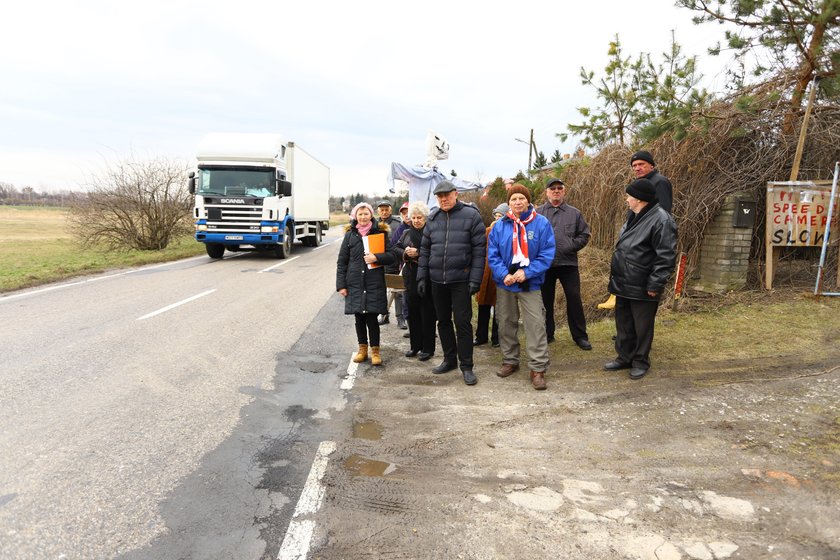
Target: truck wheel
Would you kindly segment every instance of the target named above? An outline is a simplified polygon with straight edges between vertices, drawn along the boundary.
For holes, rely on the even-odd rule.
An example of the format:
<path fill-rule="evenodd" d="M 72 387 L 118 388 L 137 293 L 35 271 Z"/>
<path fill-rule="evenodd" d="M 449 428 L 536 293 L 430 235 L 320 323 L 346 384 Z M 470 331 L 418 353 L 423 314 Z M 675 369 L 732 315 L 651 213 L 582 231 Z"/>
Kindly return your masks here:
<path fill-rule="evenodd" d="M 311 247 L 317 247 L 321 242 L 322 236 L 320 223 L 317 222 L 315 232 L 312 236 L 305 237 L 305 245 Z"/>
<path fill-rule="evenodd" d="M 291 233 L 290 229 L 287 225 L 284 231 L 284 240 L 282 244 L 276 246 L 275 250 L 275 254 L 277 258 L 281 259 L 285 259 L 290 255 L 292 242 L 291 237 Z"/>
<path fill-rule="evenodd" d="M 206 251 L 209 257 L 216 259 L 221 259 L 225 251 L 224 245 L 215 243 L 207 243 L 206 246 Z"/>

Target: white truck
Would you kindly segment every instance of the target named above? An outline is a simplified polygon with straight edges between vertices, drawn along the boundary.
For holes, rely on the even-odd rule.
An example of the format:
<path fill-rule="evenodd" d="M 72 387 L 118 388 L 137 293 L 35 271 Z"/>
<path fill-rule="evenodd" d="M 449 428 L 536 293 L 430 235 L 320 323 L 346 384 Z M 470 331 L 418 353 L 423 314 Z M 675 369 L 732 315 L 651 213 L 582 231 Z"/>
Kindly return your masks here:
<path fill-rule="evenodd" d="M 205 243 L 207 253 L 211 258 L 221 259 L 226 251 L 267 251 L 282 259 L 290 255 L 293 241 L 298 240 L 309 246 L 319 246 L 324 231 L 329 227 L 330 169 L 292 142 L 285 142 L 279 134 L 247 134 L 213 133 L 202 138 L 197 151 L 197 170 L 189 174 L 189 189 L 195 196 L 195 240 Z"/>

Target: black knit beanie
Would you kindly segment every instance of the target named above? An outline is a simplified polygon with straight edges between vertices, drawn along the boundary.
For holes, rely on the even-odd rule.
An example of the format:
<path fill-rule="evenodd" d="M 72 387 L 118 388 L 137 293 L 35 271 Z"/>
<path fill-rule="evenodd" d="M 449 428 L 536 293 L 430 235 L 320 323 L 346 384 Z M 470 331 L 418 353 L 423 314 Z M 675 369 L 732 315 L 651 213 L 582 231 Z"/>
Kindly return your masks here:
<path fill-rule="evenodd" d="M 630 162 L 632 166 L 633 161 L 641 160 L 646 162 L 655 167 L 656 165 L 653 158 L 652 154 L 650 152 L 643 150 L 634 153 L 631 157 Z"/>
<path fill-rule="evenodd" d="M 647 202 L 652 202 L 656 199 L 655 188 L 652 182 L 646 179 L 637 179 L 630 183 L 626 188 L 626 193 L 639 200 Z"/>

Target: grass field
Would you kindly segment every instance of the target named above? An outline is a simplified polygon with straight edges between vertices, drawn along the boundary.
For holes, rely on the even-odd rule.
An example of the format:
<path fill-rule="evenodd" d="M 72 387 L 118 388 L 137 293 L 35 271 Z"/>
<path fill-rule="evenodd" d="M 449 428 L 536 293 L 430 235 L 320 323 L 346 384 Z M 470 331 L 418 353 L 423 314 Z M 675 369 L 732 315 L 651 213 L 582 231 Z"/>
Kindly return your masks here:
<path fill-rule="evenodd" d="M 17 206 L 0 206 L 0 293 L 33 286 L 86 274 L 108 270 L 179 259 L 204 253 L 204 245 L 196 242 L 189 236 L 179 240 L 163 251 L 113 251 L 91 248 L 82 248 L 67 231 L 67 209 Z"/>

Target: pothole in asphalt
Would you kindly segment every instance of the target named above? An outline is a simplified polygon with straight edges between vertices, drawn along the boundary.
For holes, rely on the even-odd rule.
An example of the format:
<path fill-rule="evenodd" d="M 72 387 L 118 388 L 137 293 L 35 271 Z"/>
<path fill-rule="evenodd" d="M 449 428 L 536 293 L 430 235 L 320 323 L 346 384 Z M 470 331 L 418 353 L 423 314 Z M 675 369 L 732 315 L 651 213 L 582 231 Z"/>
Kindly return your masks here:
<path fill-rule="evenodd" d="M 336 366 L 331 363 L 322 362 L 306 361 L 301 361 L 296 364 L 301 370 L 313 373 L 323 373 L 330 370 Z"/>
<path fill-rule="evenodd" d="M 378 461 L 363 457 L 359 455 L 351 455 L 344 463 L 344 468 L 348 471 L 355 475 L 361 476 L 378 477 L 386 475 L 396 471 L 397 465 L 388 462 Z"/>

